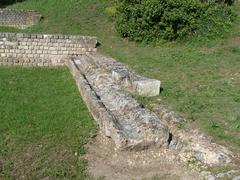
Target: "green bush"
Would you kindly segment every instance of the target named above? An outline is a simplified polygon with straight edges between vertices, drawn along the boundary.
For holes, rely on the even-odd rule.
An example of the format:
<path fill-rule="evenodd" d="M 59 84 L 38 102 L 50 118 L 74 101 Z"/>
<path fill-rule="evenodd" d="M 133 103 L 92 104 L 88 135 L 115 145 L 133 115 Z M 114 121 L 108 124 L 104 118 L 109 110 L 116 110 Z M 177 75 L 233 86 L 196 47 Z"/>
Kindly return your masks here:
<path fill-rule="evenodd" d="M 25 1 L 23 0 L 0 0 L 0 8 L 4 7 L 8 5 L 14 4 L 15 3 Z"/>
<path fill-rule="evenodd" d="M 208 35 L 219 33 L 229 26 L 233 19 L 232 7 L 227 4 L 233 4 L 232 0 L 118 0 L 118 7 L 116 15 L 116 29 L 122 36 L 136 41 L 158 42 L 162 39 L 169 40 L 176 40 L 201 34 Z"/>

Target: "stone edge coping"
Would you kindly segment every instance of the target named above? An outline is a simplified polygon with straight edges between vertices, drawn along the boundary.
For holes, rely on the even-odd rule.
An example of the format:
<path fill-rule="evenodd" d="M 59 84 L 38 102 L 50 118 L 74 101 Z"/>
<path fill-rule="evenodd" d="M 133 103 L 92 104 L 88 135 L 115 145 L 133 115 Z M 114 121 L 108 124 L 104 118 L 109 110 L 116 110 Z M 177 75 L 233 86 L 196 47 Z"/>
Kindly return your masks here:
<path fill-rule="evenodd" d="M 24 38 L 41 39 L 71 39 L 76 40 L 80 39 L 85 40 L 92 40 L 96 41 L 97 44 L 97 38 L 94 36 L 87 36 L 75 35 L 71 35 L 55 34 L 40 34 L 24 33 L 1 33 L 0 31 L 0 38 L 13 37 L 20 38 Z"/>
<path fill-rule="evenodd" d="M 23 12 L 36 12 L 34 10 L 30 10 L 20 9 L 12 9 L 4 8 L 0 8 L 0 11 L 13 11 L 20 12 L 18 11 Z"/>

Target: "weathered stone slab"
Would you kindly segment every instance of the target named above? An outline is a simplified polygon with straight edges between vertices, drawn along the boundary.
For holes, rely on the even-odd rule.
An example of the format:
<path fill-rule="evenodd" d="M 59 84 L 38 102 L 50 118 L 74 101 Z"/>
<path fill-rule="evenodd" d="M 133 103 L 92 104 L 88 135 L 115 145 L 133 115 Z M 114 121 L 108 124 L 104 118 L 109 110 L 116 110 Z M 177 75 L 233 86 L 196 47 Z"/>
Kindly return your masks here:
<path fill-rule="evenodd" d="M 159 80 L 151 79 L 141 79 L 143 80 L 139 79 L 141 80 L 136 80 L 132 83 L 134 91 L 137 92 L 138 95 L 146 97 L 149 96 L 155 96 L 159 95 L 160 91 L 160 87 L 161 83 Z"/>
<path fill-rule="evenodd" d="M 138 75 L 126 65 L 122 64 L 111 58 L 106 57 L 98 53 L 90 53 L 86 54 L 92 59 L 94 63 L 98 65 L 100 67 L 110 72 L 112 76 L 112 78 L 125 88 L 126 88 L 131 92 L 135 93 L 141 96 L 152 97 L 150 96 L 155 96 L 159 95 L 161 82 L 158 80 L 146 78 Z"/>
<path fill-rule="evenodd" d="M 182 123 L 186 120 L 175 112 L 170 110 L 170 109 L 163 105 L 155 105 L 153 108 L 154 111 L 157 112 L 159 118 L 163 121 L 168 122 L 168 126 L 172 134 L 171 141 L 168 148 L 179 151 L 179 155 L 185 160 L 194 159 L 201 161 L 201 162 L 210 166 L 223 166 L 232 162 L 233 156 L 232 152 L 226 148 L 211 141 L 211 138 L 205 135 L 196 129 L 186 129 L 188 128 L 182 129 L 176 128 L 176 124 Z"/>

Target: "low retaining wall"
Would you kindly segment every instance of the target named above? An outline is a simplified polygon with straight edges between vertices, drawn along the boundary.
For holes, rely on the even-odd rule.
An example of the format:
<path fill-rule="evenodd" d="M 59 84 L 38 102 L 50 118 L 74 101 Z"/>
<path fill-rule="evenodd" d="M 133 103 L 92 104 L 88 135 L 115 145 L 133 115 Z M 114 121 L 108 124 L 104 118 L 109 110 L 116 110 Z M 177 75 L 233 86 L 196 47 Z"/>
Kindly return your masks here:
<path fill-rule="evenodd" d="M 32 66 L 61 66 L 65 65 L 66 60 L 71 56 L 76 56 L 88 53 L 89 52 L 97 51 L 96 50 L 97 39 L 94 37 L 78 36 L 56 35 L 29 34 L 0 33 L 0 65 L 9 65 Z"/>
<path fill-rule="evenodd" d="M 38 23 L 40 21 L 41 17 L 41 15 L 33 11 L 25 10 L 4 9 L 0 9 L 0 26 L 6 26 L 15 27 L 23 29 Z"/>

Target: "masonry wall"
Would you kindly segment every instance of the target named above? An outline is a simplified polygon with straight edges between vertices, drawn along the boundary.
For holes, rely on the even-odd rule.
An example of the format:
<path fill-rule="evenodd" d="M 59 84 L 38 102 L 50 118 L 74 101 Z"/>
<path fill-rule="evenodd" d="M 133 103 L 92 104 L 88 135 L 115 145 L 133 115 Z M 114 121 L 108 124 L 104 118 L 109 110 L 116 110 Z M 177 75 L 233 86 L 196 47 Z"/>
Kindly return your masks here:
<path fill-rule="evenodd" d="M 96 51 L 97 38 L 93 37 L 79 36 L 55 35 L 29 34 L 9 33 L 0 33 L 0 65 L 9 65 L 32 66 L 61 66 L 65 65 L 66 60 L 72 56 L 76 56 L 85 54 L 88 52 Z"/>
<path fill-rule="evenodd" d="M 0 26 L 6 26 L 15 27 L 23 29 L 27 27 L 31 26 L 38 23 L 40 21 L 41 17 L 41 15 L 36 13 L 37 12 L 26 10 L 22 10 L 4 9 L 0 9 Z"/>

